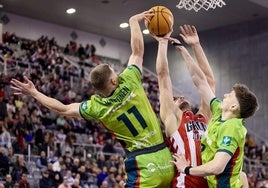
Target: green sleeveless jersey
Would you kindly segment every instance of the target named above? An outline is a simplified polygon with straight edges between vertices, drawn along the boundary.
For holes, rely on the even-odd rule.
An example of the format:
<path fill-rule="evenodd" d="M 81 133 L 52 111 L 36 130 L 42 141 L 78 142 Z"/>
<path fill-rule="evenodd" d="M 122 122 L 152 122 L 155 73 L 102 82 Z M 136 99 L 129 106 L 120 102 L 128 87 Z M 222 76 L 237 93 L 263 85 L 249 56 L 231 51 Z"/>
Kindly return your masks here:
<path fill-rule="evenodd" d="M 139 69 L 134 64 L 126 68 L 119 76 L 119 86 L 109 97 L 103 98 L 97 95 L 93 95 L 90 100 L 82 102 L 79 109 L 82 117 L 87 120 L 93 120 L 91 119 L 99 120 L 121 143 L 124 148 L 129 152 L 157 145 L 164 141 L 159 121 L 153 110 L 142 85 L 142 75 Z"/>
<path fill-rule="evenodd" d="M 221 102 L 217 97 L 211 101 L 211 108 L 213 116 L 208 126 L 207 132 L 202 138 L 202 160 L 203 164 L 208 162 L 212 160 L 217 152 L 226 152 L 231 156 L 231 160 L 227 164 L 223 172 L 216 176 L 207 176 L 209 187 L 218 188 L 238 188 L 242 187 L 242 183 L 240 179 L 240 171 L 242 170 L 244 150 L 245 140 L 246 135 L 247 131 L 244 125 L 243 119 L 235 118 L 224 121 L 221 120 L 221 111 L 220 106 Z"/>

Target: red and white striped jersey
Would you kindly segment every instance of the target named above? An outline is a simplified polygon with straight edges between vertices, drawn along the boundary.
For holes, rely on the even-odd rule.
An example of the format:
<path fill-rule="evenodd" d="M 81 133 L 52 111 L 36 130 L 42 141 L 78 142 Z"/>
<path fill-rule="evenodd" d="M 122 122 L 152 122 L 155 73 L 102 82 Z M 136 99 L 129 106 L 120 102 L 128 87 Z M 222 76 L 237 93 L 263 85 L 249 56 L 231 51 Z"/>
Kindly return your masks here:
<path fill-rule="evenodd" d="M 173 133 L 169 139 L 169 143 L 172 151 L 174 153 L 180 154 L 184 154 L 187 160 L 190 160 L 191 166 L 197 166 L 202 164 L 201 155 L 201 137 L 205 132 L 207 127 L 206 126 L 207 121 L 204 116 L 200 115 L 194 115 L 192 111 L 185 111 L 182 116 L 180 125 L 177 131 Z M 176 176 L 173 181 L 172 188 L 189 188 L 193 187 L 208 188 L 206 180 L 202 177 L 187 175 L 187 176 L 183 173 L 179 173 L 177 172 Z"/>

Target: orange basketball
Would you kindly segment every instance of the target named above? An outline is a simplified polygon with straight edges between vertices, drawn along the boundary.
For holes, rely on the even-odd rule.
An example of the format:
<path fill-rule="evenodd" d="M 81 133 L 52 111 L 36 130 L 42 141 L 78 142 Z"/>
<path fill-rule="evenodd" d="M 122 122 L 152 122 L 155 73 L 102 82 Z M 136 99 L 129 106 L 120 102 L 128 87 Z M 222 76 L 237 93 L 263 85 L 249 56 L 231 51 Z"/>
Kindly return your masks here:
<path fill-rule="evenodd" d="M 163 6 L 155 6 L 150 9 L 154 14 L 154 16 L 149 17 L 150 22 L 149 23 L 146 19 L 145 21 L 145 25 L 147 29 L 148 29 L 150 33 L 159 37 L 161 37 L 165 35 L 169 32 L 170 32 L 173 26 L 174 19 L 173 16 L 172 12 L 167 8 Z"/>

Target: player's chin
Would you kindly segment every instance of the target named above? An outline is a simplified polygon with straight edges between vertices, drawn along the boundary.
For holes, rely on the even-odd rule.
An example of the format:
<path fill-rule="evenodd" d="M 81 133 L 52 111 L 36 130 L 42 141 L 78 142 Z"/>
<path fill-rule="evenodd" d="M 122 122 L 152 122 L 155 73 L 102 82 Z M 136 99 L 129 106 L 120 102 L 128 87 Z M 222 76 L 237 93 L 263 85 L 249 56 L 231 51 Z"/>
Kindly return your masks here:
<path fill-rule="evenodd" d="M 182 111 L 187 110 L 191 108 L 190 103 L 187 101 L 182 101 L 184 102 L 180 103 L 179 107 Z"/>

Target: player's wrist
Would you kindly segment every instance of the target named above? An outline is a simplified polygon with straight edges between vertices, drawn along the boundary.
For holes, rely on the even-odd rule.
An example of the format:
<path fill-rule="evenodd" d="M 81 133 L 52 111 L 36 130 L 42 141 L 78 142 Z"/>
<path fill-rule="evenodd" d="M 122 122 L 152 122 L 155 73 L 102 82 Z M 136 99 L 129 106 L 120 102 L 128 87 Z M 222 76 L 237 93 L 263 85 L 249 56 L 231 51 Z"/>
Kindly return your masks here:
<path fill-rule="evenodd" d="M 191 170 L 192 166 L 187 166 L 186 168 L 185 166 L 184 173 L 184 174 L 189 175 L 190 175 L 190 168 Z"/>

